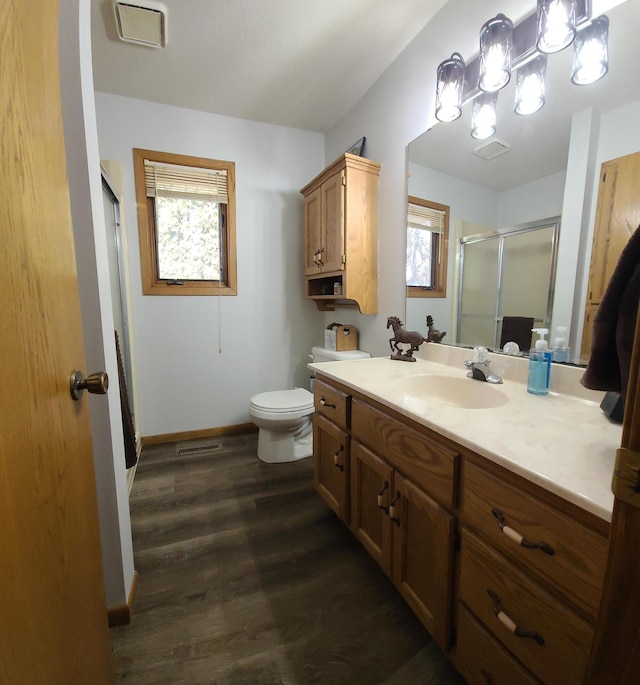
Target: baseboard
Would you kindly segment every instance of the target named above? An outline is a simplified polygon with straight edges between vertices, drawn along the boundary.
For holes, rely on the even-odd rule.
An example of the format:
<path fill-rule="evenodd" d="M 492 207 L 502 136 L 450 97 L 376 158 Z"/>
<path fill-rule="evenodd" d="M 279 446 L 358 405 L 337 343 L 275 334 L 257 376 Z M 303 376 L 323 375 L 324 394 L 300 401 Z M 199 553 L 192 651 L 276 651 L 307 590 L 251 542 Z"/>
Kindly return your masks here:
<path fill-rule="evenodd" d="M 137 571 L 134 570 L 134 572 L 126 604 L 107 608 L 109 628 L 122 625 L 127 625 L 131 622 L 132 608 L 136 590 L 137 588 Z"/>
<path fill-rule="evenodd" d="M 141 443 L 143 446 L 169 443 L 187 440 L 198 439 L 251 432 L 257 432 L 258 428 L 252 423 L 240 424 L 200 430 L 171 433 L 141 437 Z"/>

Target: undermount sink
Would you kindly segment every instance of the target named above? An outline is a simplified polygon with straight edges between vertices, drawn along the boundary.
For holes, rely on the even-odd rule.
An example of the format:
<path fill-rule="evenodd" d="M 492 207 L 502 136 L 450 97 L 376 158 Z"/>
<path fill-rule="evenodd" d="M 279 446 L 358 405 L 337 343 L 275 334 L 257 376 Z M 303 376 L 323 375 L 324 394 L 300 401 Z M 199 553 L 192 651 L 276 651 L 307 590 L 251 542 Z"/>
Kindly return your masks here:
<path fill-rule="evenodd" d="M 465 377 L 455 377 L 425 374 L 420 374 L 399 379 L 397 386 L 405 394 L 415 398 L 430 401 L 434 400 L 445 405 L 467 409 L 483 409 L 499 407 L 508 402 L 508 398 L 506 394 L 491 384 Z"/>

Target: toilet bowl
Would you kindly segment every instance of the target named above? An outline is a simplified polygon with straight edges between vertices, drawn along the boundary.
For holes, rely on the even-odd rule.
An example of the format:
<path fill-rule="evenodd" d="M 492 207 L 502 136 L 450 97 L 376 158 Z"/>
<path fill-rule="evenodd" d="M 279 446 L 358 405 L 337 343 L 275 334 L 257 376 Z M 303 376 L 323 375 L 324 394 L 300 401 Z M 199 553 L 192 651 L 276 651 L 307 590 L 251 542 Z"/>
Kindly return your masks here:
<path fill-rule="evenodd" d="M 291 390 L 265 392 L 252 396 L 250 403 L 250 416 L 252 421 L 259 429 L 257 454 L 260 460 L 267 463 L 281 463 L 293 461 L 311 456 L 313 447 L 312 423 L 311 416 L 314 411 L 313 394 L 302 387 Z"/>
<path fill-rule="evenodd" d="M 312 415 L 314 411 L 314 401 L 312 393 L 302 387 L 289 390 L 264 392 L 253 396 L 250 401 L 250 418 L 259 429 L 257 455 L 261 461 L 268 463 L 282 463 L 310 457 L 313 451 Z M 309 359 L 316 362 L 362 359 L 369 357 L 368 353 L 357 350 L 337 352 L 314 346 Z"/>

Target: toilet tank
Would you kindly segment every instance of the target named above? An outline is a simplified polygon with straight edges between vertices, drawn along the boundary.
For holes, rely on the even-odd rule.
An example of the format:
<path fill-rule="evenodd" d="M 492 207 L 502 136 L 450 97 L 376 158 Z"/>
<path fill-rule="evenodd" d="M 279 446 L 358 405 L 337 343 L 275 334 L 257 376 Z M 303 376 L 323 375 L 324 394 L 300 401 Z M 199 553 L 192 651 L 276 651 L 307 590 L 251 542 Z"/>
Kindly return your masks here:
<path fill-rule="evenodd" d="M 372 355 L 366 352 L 358 350 L 340 351 L 335 351 L 320 347 L 313 346 L 311 356 L 312 362 L 341 361 L 348 361 L 358 359 L 368 358 Z"/>

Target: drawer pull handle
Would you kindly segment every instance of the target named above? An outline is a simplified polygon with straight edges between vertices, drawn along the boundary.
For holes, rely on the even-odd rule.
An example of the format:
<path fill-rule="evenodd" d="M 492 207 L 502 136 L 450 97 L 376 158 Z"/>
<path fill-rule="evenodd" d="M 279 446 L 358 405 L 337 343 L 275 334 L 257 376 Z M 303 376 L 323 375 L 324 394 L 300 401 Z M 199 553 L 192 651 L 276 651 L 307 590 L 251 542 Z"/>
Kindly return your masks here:
<path fill-rule="evenodd" d="M 321 397 L 319 401 L 319 402 L 323 407 L 335 409 L 336 405 L 335 404 L 331 404 L 326 401 L 324 397 Z"/>
<path fill-rule="evenodd" d="M 507 537 L 523 547 L 531 549 L 539 549 L 548 555 L 553 556 L 555 553 L 554 549 L 547 543 L 542 541 L 534 542 L 529 541 L 512 528 L 506 525 L 506 519 L 500 510 L 494 508 L 491 511 L 492 515 L 497 519 L 501 530 Z"/>
<path fill-rule="evenodd" d="M 391 520 L 395 522 L 396 525 L 400 526 L 400 519 L 396 516 L 395 505 L 399 501 L 400 497 L 400 493 L 396 493 L 396 494 L 390 504 L 389 509 L 389 515 Z"/>
<path fill-rule="evenodd" d="M 340 446 L 333 456 L 333 461 L 335 466 L 342 472 L 344 472 L 344 465 L 340 463 L 340 455 L 343 450 L 344 450 L 344 446 L 340 444 Z"/>
<path fill-rule="evenodd" d="M 543 646 L 545 645 L 544 638 L 535 631 L 525 631 L 519 628 L 515 622 L 503 611 L 499 597 L 493 590 L 489 589 L 488 593 L 493 603 L 493 609 L 494 613 L 500 622 L 511 632 L 518 637 L 533 639 L 538 645 Z"/>
<path fill-rule="evenodd" d="M 378 507 L 388 513 L 388 507 L 383 504 L 383 498 L 385 490 L 389 487 L 389 483 L 385 480 L 382 488 L 377 496 L 377 503 Z"/>

